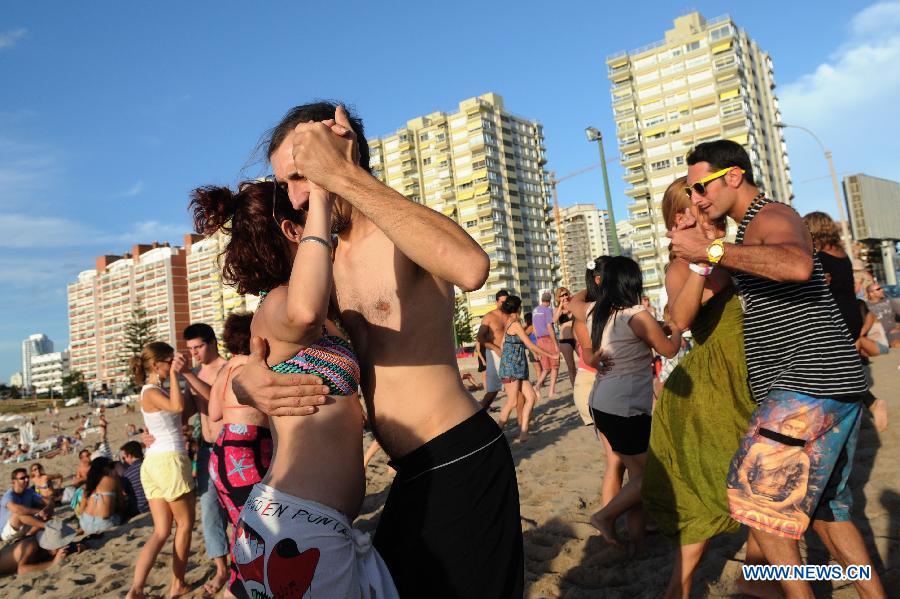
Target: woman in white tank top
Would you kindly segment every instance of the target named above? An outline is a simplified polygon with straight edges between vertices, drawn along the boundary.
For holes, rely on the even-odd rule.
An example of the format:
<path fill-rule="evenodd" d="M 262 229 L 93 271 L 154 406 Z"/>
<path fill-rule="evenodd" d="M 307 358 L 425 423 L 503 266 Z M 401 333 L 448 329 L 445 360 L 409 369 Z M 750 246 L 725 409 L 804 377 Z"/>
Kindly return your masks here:
<path fill-rule="evenodd" d="M 141 470 L 141 482 L 149 504 L 154 526 L 153 534 L 145 543 L 136 563 L 133 584 L 127 595 L 128 599 L 142 599 L 147 577 L 161 550 L 168 540 L 173 520 L 176 527 L 172 565 L 173 575 L 169 596 L 177 596 L 189 590 L 184 578 L 187 561 L 190 551 L 192 529 L 195 521 L 195 494 L 190 460 L 187 454 L 182 428 L 182 413 L 184 406 L 184 397 L 177 377 L 186 367 L 185 357 L 164 342 L 153 342 L 146 345 L 140 355 L 132 358 L 131 371 L 136 383 L 141 384 L 140 405 L 146 428 L 155 440 L 146 451 Z M 167 378 L 171 381 L 169 394 L 160 386 Z"/>

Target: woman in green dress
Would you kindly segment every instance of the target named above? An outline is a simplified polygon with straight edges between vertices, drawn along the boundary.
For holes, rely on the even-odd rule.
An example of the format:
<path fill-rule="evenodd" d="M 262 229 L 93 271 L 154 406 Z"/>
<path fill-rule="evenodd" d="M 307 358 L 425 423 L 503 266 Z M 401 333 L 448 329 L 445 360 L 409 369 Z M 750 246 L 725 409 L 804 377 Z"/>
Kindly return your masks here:
<path fill-rule="evenodd" d="M 725 485 L 730 462 L 755 406 L 748 385 L 743 340 L 742 307 L 727 271 L 707 265 L 692 265 L 681 259 L 670 260 L 665 281 L 672 323 L 680 329 L 691 328 L 695 344 L 693 348 L 668 377 L 655 408 L 642 492 L 644 507 L 660 528 L 675 544 L 674 568 L 665 596 L 669 598 L 689 596 L 692 578 L 710 538 L 721 533 L 738 531 L 740 524 L 730 518 Z M 704 216 L 696 211 L 685 191 L 686 177 L 680 177 L 666 190 L 661 206 L 667 229 L 700 226 L 715 231 L 715 237 L 725 237 L 725 222 L 696 222 Z"/>

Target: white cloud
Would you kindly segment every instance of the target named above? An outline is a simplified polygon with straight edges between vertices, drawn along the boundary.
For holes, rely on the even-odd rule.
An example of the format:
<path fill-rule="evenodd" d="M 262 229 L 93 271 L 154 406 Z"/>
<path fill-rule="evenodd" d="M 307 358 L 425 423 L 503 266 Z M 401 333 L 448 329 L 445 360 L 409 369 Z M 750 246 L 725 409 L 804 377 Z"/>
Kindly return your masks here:
<path fill-rule="evenodd" d="M 115 237 L 122 242 L 133 243 L 146 243 L 154 241 L 158 241 L 163 242 L 168 241 L 180 245 L 183 239 L 184 234 L 190 232 L 189 228 L 186 224 L 170 223 L 164 223 L 155 220 L 138 222 L 128 231 Z"/>
<path fill-rule="evenodd" d="M 146 243 L 154 241 L 180 243 L 188 229 L 186 224 L 164 223 L 157 221 L 144 221 L 134 223 L 130 229 L 122 232 L 105 232 L 80 222 L 63 218 L 30 216 L 22 214 L 0 214 L 0 249 L 10 249 L 76 247 L 87 247 L 106 246 L 104 251 L 124 251 L 136 243 Z"/>
<path fill-rule="evenodd" d="M 16 29 L 0 33 L 0 49 L 9 48 L 14 46 L 27 35 L 27 30 L 23 28 Z"/>
<path fill-rule="evenodd" d="M 811 129 L 833 153 L 836 169 L 841 172 L 864 173 L 894 179 L 900 178 L 900 120 L 896 118 L 896 100 L 900 95 L 900 9 L 900 0 L 874 4 L 860 11 L 848 22 L 845 39 L 837 41 L 831 55 L 807 73 L 779 88 L 777 92 L 784 121 Z M 818 146 L 803 132 L 788 128 L 785 132 L 789 150 L 798 208 L 801 213 L 815 209 L 824 209 L 836 216 L 836 206 L 829 180 L 818 178 L 827 174 L 827 168 Z"/>
<path fill-rule="evenodd" d="M 115 197 L 123 198 L 134 197 L 139 195 L 143 192 L 144 186 L 143 181 L 139 180 L 126 191 Z"/>

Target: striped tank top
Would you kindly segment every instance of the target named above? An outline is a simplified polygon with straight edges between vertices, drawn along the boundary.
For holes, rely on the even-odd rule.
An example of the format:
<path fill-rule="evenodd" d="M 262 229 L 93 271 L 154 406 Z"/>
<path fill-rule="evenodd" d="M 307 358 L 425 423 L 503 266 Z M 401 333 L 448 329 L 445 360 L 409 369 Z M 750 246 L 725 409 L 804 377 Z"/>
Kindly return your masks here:
<path fill-rule="evenodd" d="M 750 386 L 757 403 L 762 402 L 772 389 L 794 391 L 812 396 L 853 401 L 868 390 L 859 357 L 839 310 L 825 282 L 824 273 L 818 254 L 814 252 L 812 276 L 809 281 L 798 283 L 778 282 L 737 271 L 735 275 L 745 306 L 744 324 L 745 348 Z M 760 195 L 749 207 L 738 227 L 735 243 L 742 244 L 746 228 L 763 207 L 773 201 Z"/>

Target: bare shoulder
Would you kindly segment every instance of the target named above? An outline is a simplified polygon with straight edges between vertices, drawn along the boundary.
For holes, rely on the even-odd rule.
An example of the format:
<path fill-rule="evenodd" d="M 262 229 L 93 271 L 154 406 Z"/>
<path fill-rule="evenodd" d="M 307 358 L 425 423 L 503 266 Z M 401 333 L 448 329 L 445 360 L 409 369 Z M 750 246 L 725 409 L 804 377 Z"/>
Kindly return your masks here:
<path fill-rule="evenodd" d="M 665 276 L 665 285 L 666 291 L 669 297 L 674 297 L 684 284 L 690 272 L 688 262 L 682 259 L 678 258 L 669 263 Z"/>
<path fill-rule="evenodd" d="M 777 202 L 773 202 L 763 207 L 747 228 L 744 239 L 745 244 L 777 244 L 792 243 L 796 245 L 811 245 L 811 238 L 807 227 L 797 211 L 788 205 Z"/>

